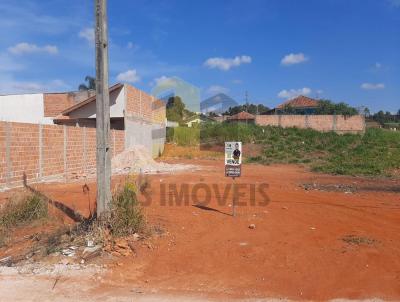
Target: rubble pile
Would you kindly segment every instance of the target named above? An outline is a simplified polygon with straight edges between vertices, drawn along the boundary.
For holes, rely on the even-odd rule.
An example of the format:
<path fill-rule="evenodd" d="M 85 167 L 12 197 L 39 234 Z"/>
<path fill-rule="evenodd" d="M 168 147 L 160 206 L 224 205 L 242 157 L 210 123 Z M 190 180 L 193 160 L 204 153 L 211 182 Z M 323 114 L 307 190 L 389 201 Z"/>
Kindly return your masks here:
<path fill-rule="evenodd" d="M 112 162 L 112 174 L 119 174 L 136 173 L 140 172 L 145 173 L 167 173 L 191 169 L 196 169 L 196 166 L 192 165 L 174 164 L 163 163 L 157 162 L 152 158 L 148 151 L 144 146 L 139 145 L 132 148 L 127 149 L 121 153 L 113 157 Z"/>

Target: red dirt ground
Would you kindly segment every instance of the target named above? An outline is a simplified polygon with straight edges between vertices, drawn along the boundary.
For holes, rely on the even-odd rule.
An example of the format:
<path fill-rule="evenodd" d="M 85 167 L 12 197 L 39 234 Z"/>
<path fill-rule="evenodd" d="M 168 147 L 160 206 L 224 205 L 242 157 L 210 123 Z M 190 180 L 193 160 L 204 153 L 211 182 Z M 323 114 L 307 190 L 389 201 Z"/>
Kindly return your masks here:
<path fill-rule="evenodd" d="M 239 201 L 247 203 L 238 207 L 236 217 L 230 216 L 232 196 L 227 199 L 229 203 L 218 205 L 214 192 L 206 209 L 192 206 L 204 199 L 204 190 L 199 190 L 198 196 L 190 196 L 187 205 L 160 205 L 160 195 L 169 196 L 168 184 L 188 184 L 190 188 L 199 183 L 217 186 L 221 194 L 226 185 L 231 184 L 232 180 L 223 176 L 223 164 L 219 161 L 189 159 L 181 162 L 200 165 L 203 170 L 176 174 L 160 174 L 150 176 L 151 203 L 144 208 L 150 224 L 160 226 L 165 235 L 152 238 L 150 247 L 139 248 L 137 257 L 118 258 L 118 264 L 110 268 L 103 284 L 96 291 L 112 292 L 118 288 L 128 288 L 139 284 L 141 288 L 155 289 L 169 293 L 198 294 L 214 297 L 256 298 L 269 297 L 299 300 L 324 300 L 336 298 L 360 299 L 369 298 L 379 298 L 387 300 L 400 300 L 400 192 L 392 189 L 400 187 L 399 180 L 378 180 L 349 177 L 330 176 L 312 173 L 298 166 L 280 165 L 269 166 L 253 165 L 244 165 L 241 178 L 236 180 L 237 184 L 256 184 L 267 183 L 268 205 L 251 206 L 249 187 L 242 187 L 240 192 L 244 192 Z M 50 197 L 63 202 L 88 216 L 89 210 L 88 203 L 95 200 L 95 184 L 89 184 L 91 194 L 85 195 L 82 191 L 82 183 L 68 184 L 49 184 L 36 186 Z M 305 191 L 299 184 L 317 182 L 325 184 L 350 184 L 371 189 L 349 194 L 343 192 Z M 343 241 L 350 235 L 360 237 L 360 241 Z M 258 204 L 263 198 L 258 192 L 255 199 Z M 164 184 L 166 195 L 160 192 Z M 250 229 L 249 224 L 255 224 L 255 229 Z"/>

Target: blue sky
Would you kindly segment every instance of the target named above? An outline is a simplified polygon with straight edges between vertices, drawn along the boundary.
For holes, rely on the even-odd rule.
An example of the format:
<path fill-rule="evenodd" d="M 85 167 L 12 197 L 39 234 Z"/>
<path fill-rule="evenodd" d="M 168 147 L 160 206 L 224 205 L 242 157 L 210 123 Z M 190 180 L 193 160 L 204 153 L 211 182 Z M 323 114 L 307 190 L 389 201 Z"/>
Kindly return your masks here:
<path fill-rule="evenodd" d="M 148 92 L 156 83 L 169 77 L 177 76 L 199 87 L 203 98 L 223 91 L 242 103 L 247 89 L 250 102 L 263 104 L 272 107 L 292 96 L 300 94 L 346 102 L 355 106 L 366 105 L 373 111 L 381 109 L 394 112 L 400 109 L 400 0 L 307 0 L 191 1 L 109 0 L 110 68 L 110 84 L 120 81 L 126 81 Z M 0 31 L 0 93 L 75 90 L 87 75 L 94 75 L 93 14 L 93 0 L 20 0 L 16 1 L 0 0 Z"/>

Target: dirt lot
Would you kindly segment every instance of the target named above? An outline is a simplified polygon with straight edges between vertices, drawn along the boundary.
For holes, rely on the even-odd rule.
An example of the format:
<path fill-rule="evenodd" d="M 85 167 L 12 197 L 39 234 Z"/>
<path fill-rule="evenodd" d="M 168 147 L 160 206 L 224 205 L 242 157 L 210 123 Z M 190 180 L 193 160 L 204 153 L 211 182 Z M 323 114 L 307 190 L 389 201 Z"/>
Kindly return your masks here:
<path fill-rule="evenodd" d="M 159 174 L 150 176 L 150 187 L 148 195 L 141 197 L 150 224 L 156 226 L 161 236 L 154 236 L 150 241 L 138 248 L 136 257 L 123 257 L 107 260 L 107 266 L 100 272 L 94 273 L 84 270 L 80 273 L 62 275 L 53 290 L 55 275 L 22 276 L 4 269 L 0 274 L 0 300 L 35 298 L 42 301 L 77 299 L 84 301 L 99 299 L 106 301 L 117 301 L 127 299 L 142 301 L 181 301 L 209 299 L 221 300 L 278 298 L 293 300 L 365 299 L 400 300 L 400 181 L 396 180 L 329 176 L 311 173 L 298 166 L 282 165 L 278 166 L 244 165 L 241 178 L 236 180 L 236 184 L 242 184 L 240 201 L 246 204 L 237 207 L 236 217 L 232 217 L 231 194 L 222 202 L 215 193 L 216 188 L 222 196 L 226 186 L 232 184 L 232 180 L 223 176 L 223 166 L 221 161 L 188 159 L 180 162 L 199 165 L 203 169 L 193 172 L 181 172 L 174 174 Z M 89 212 L 89 204 L 95 201 L 95 184 L 89 184 L 89 195 L 82 193 L 82 183 L 68 184 L 49 184 L 36 186 L 45 194 L 78 210 L 86 216 Z M 167 204 L 174 188 L 171 184 L 180 188 L 186 183 L 191 194 L 185 204 Z M 263 182 L 268 199 L 264 204 L 259 204 L 267 198 L 257 190 Z M 207 188 L 198 183 L 208 184 L 212 197 L 207 201 Z M 255 196 L 251 191 L 250 183 L 256 187 Z M 4 198 L 10 193 L 1 193 L 0 198 Z M 15 291 L 24 287 L 30 291 Z M 37 281 L 41 281 L 39 286 L 34 286 Z"/>

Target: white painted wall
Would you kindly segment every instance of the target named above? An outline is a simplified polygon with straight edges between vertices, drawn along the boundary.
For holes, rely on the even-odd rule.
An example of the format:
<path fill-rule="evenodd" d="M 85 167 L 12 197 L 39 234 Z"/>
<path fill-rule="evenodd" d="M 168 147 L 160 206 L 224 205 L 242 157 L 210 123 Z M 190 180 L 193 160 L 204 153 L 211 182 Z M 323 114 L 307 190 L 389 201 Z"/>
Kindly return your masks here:
<path fill-rule="evenodd" d="M 125 97 L 124 86 L 120 89 L 114 90 L 110 95 L 110 117 L 124 117 L 124 109 Z M 69 116 L 72 118 L 96 118 L 96 102 L 92 102 L 70 113 Z"/>
<path fill-rule="evenodd" d="M 22 95 L 4 95 L 0 96 L 0 120 L 3 121 L 30 123 L 39 124 L 37 123 L 48 124 L 53 124 L 52 118 L 48 117 L 44 117 L 44 94 L 24 94 Z"/>

